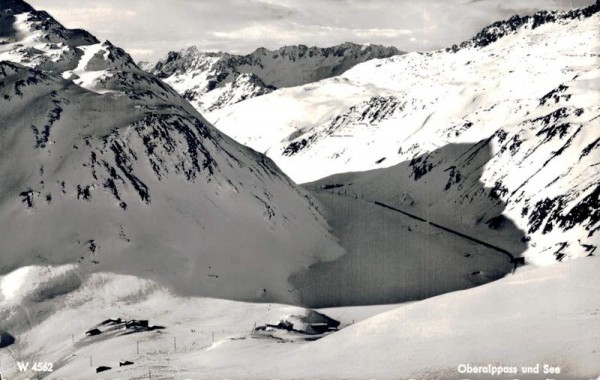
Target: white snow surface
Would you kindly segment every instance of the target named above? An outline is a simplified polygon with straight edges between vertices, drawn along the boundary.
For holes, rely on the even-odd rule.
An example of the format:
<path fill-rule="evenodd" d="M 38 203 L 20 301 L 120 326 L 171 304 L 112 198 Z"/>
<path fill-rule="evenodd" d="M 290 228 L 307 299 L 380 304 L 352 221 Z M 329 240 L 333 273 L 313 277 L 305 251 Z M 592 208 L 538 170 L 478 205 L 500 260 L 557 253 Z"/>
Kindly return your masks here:
<path fill-rule="evenodd" d="M 79 47 L 83 52 L 83 53 L 77 66 L 74 70 L 63 72 L 62 76 L 66 79 L 74 78 L 73 82 L 84 88 L 94 91 L 96 82 L 101 79 L 107 74 L 106 70 L 87 71 L 87 66 L 96 54 L 102 53 L 104 55 L 109 53 L 103 49 L 104 45 L 100 43 L 92 45 Z"/>
<path fill-rule="evenodd" d="M 0 371 L 10 379 L 25 379 L 33 373 L 18 373 L 16 361 L 49 361 L 55 363 L 52 378 L 142 378 L 151 374 L 153 378 L 308 379 L 396 379 L 400 378 L 431 379 L 459 378 L 458 366 L 465 363 L 474 366 L 531 366 L 547 364 L 561 369 L 560 379 L 590 379 L 600 375 L 600 353 L 597 349 L 600 336 L 598 277 L 600 259 L 591 257 L 550 267 L 522 271 L 493 283 L 404 305 L 346 307 L 321 310 L 327 314 L 342 319 L 342 329 L 312 343 L 294 334 L 273 335 L 251 333 L 255 324 L 276 323 L 293 315 L 305 315 L 306 309 L 278 304 L 255 304 L 206 298 L 180 297 L 151 282 L 130 276 L 98 273 L 83 278 L 73 267 L 65 271 L 81 278 L 81 286 L 67 294 L 33 302 L 31 297 L 8 303 L 0 301 L 2 315 L 19 334 L 17 343 L 1 351 Z M 86 337 L 84 332 L 104 320 L 118 317 L 129 319 L 148 319 L 151 325 L 162 325 L 167 329 L 140 333 Z M 47 287 L 53 284 L 49 270 L 32 269 L 28 278 Z M 113 368 L 108 372 L 96 374 L 94 369 L 102 364 Z M 119 360 L 134 361 L 132 366 L 118 367 Z M 489 379 L 498 377 L 473 375 L 466 377 Z M 538 378 L 534 376 L 518 375 L 519 379 Z"/>
<path fill-rule="evenodd" d="M 415 303 L 366 319 L 314 343 L 300 348 L 259 374 L 268 377 L 286 377 L 284 370 L 293 368 L 291 378 L 389 379 L 408 378 L 444 379 L 453 378 L 497 378 L 493 376 L 461 375 L 457 370 L 459 364 L 517 366 L 534 366 L 538 363 L 562 368 L 560 379 L 580 379 L 597 378 L 600 373 L 600 352 L 597 348 L 600 337 L 598 278 L 600 259 L 593 257 L 545 268 L 521 272 L 498 281 L 468 290 L 451 293 Z M 524 379 L 529 376 L 519 375 L 514 378 Z"/>

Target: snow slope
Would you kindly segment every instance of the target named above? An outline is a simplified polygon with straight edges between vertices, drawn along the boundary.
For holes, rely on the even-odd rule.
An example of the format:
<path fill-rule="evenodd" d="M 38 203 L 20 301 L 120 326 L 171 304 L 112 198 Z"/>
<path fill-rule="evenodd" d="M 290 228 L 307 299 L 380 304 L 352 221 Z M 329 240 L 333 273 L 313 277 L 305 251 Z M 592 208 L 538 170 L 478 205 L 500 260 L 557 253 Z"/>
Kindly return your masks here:
<path fill-rule="evenodd" d="M 18 373 L 17 361 L 50 361 L 55 363 L 52 378 L 151 378 L 312 379 L 397 379 L 401 378 L 432 379 L 464 378 L 495 379 L 499 376 L 458 374 L 458 365 L 484 366 L 493 365 L 514 367 L 544 365 L 561 368 L 561 374 L 543 378 L 570 379 L 592 379 L 600 375 L 600 323 L 598 317 L 600 300 L 598 292 L 600 259 L 591 257 L 554 266 L 522 271 L 489 284 L 404 305 L 396 305 L 327 309 L 324 313 L 342 319 L 344 328 L 314 342 L 308 341 L 301 334 L 263 335 L 251 332 L 255 324 L 274 323 L 291 315 L 306 315 L 307 311 L 301 308 L 275 304 L 253 304 L 194 297 L 180 298 L 154 283 L 129 276 L 97 274 L 81 278 L 81 285 L 70 293 L 40 300 L 36 296 L 36 292 L 65 282 L 56 280 L 60 275 L 79 278 L 72 268 L 30 267 L 25 277 L 30 282 L 47 284 L 39 288 L 34 287 L 2 302 L 1 315 L 14 323 L 11 313 L 23 306 L 31 310 L 28 318 L 21 318 L 21 325 L 31 324 L 18 343 L 0 351 L 0 370 L 4 376 L 13 379 L 24 379 L 33 373 Z M 83 333 L 103 320 L 117 317 L 149 320 L 150 324 L 163 325 L 165 330 L 87 337 Z M 95 368 L 101 365 L 113 367 L 109 371 L 95 375 Z M 519 374 L 510 378 L 539 379 L 541 375 L 530 376 Z M 118 367 L 119 360 L 134 361 L 132 366 Z"/>
<path fill-rule="evenodd" d="M 101 43 L 85 31 L 66 29 L 46 13 L 37 11 L 21 1 L 1 0 L 0 88 L 0 218 L 1 254 L 0 273 L 6 273 L 24 266 L 78 264 L 84 272 L 109 271 L 156 279 L 183 294 L 198 294 L 246 300 L 297 302 L 287 277 L 315 262 L 335 258 L 343 253 L 305 191 L 297 187 L 266 157 L 238 144 L 216 130 L 171 88 L 136 66 L 129 55 L 107 41 Z"/>
<path fill-rule="evenodd" d="M 307 47 L 303 45 L 283 47 L 273 51 L 263 48 L 246 55 L 237 55 L 225 53 L 203 53 L 193 46 L 178 52 L 169 52 L 166 58 L 153 65 L 144 63 L 144 67 L 170 85 L 187 99 L 201 112 L 211 112 L 235 103 L 272 92 L 278 88 L 290 87 L 304 84 L 339 75 L 359 63 L 373 59 L 393 56 L 402 53 L 395 48 L 376 45 L 359 45 L 351 43 L 346 43 L 328 48 Z"/>
<path fill-rule="evenodd" d="M 587 8 L 565 12 L 541 12 L 532 16 L 516 17 L 489 26 L 471 40 L 448 49 L 425 53 L 414 53 L 361 63 L 339 77 L 279 91 L 224 108 L 210 115 L 217 128 L 242 143 L 264 152 L 297 182 L 310 182 L 338 173 L 391 168 L 376 173 L 323 180 L 320 184 L 354 184 L 355 192 L 367 198 L 418 213 L 437 213 L 444 224 L 463 223 L 466 230 L 481 227 L 480 232 L 490 236 L 489 223 L 500 226 L 511 219 L 526 235 L 528 261 L 540 264 L 592 254 L 598 245 L 600 175 L 598 171 L 600 127 L 600 45 L 598 3 Z M 463 151 L 442 148 L 468 144 Z"/>
<path fill-rule="evenodd" d="M 83 379 L 95 378 L 95 369 L 103 364 L 114 369 L 100 376 L 131 378 L 148 375 L 150 370 L 154 379 L 168 377 L 176 373 L 181 377 L 185 376 L 184 368 L 168 365 L 170 360 L 182 357 L 190 352 L 210 351 L 237 338 L 255 342 L 261 353 L 278 352 L 283 348 L 305 344 L 310 335 L 272 331 L 251 333 L 254 327 L 266 324 L 276 324 L 282 320 L 294 320 L 296 329 L 302 328 L 302 319 L 309 315 L 308 309 L 279 304 L 247 303 L 208 298 L 180 297 L 154 282 L 136 277 L 104 273 L 86 274 L 73 265 L 55 267 L 36 266 L 26 267 L 0 278 L 0 284 L 7 285 L 21 279 L 28 284 L 15 293 L 3 287 L 0 296 L 0 315 L 5 329 L 17 337 L 16 343 L 0 351 L 0 373 L 7 378 L 18 379 L 36 376 L 32 370 L 19 372 L 17 361 L 42 361 L 54 363 L 53 371 L 43 374 L 51 378 Z M 103 333 L 93 337 L 86 336 L 86 332 L 105 320 L 118 318 L 125 320 L 148 320 L 150 325 L 161 326 L 165 329 L 134 333 L 130 330 L 102 328 Z M 133 366 L 119 368 L 120 360 L 133 361 Z M 286 344 L 277 344 L 277 336 L 290 341 Z M 241 367 L 241 358 L 234 363 Z M 68 287 L 69 283 L 78 285 Z M 194 378 L 198 375 L 187 374 Z"/>
<path fill-rule="evenodd" d="M 600 352 L 597 345 L 600 340 L 600 296 L 597 291 L 599 285 L 597 273 L 600 268 L 600 259 L 594 257 L 576 260 L 551 267 L 525 271 L 476 288 L 444 295 L 408 305 L 367 319 L 305 347 L 301 347 L 265 369 L 257 371 L 258 376 L 285 378 L 286 369 L 293 369 L 293 378 L 389 379 L 408 378 L 444 379 L 457 378 L 493 379 L 499 376 L 458 374 L 458 366 L 462 364 L 476 366 L 498 365 L 514 367 L 544 365 L 561 368 L 561 375 L 508 375 L 500 378 L 538 379 L 543 378 L 570 379 L 592 379 L 600 376 Z"/>

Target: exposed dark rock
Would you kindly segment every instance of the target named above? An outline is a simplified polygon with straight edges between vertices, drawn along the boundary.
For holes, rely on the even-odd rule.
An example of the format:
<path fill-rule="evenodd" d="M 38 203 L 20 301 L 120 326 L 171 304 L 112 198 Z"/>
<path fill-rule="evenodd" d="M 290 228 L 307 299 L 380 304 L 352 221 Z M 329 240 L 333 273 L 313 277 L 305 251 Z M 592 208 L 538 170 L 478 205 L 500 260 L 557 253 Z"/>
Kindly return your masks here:
<path fill-rule="evenodd" d="M 100 366 L 96 368 L 96 373 L 99 373 L 107 371 L 112 369 L 111 367 L 107 366 Z"/>
<path fill-rule="evenodd" d="M 99 335 L 103 332 L 97 328 L 87 330 L 85 334 L 88 336 L 94 336 Z"/>
<path fill-rule="evenodd" d="M 1 330 L 0 331 L 0 349 L 3 348 L 7 347 L 15 343 L 16 339 L 12 335 L 5 331 Z"/>

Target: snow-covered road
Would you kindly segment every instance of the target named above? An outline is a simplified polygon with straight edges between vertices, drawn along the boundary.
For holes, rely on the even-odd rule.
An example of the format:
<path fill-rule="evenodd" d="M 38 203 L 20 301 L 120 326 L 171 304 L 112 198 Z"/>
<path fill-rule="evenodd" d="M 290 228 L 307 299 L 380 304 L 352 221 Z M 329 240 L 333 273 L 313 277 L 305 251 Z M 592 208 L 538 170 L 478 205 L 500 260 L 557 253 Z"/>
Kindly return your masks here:
<path fill-rule="evenodd" d="M 509 257 L 511 262 L 515 262 L 515 256 L 508 251 L 502 248 L 486 242 L 479 239 L 457 231 L 434 222 L 427 220 L 415 215 L 388 205 L 378 201 L 368 201 L 376 205 L 396 211 L 409 217 L 431 225 L 435 227 L 458 236 L 465 239 L 472 241 L 476 243 L 504 254 Z"/>

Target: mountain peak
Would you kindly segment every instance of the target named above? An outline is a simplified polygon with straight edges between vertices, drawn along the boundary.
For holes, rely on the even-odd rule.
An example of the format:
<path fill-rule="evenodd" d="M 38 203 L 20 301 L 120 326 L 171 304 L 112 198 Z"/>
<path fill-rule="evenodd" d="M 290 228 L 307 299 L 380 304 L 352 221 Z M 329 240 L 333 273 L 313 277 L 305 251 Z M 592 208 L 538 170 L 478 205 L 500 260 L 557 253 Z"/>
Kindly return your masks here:
<path fill-rule="evenodd" d="M 20 2 L 2 1 L 0 31 L 14 31 L 0 46 L 0 118 L 5 138 L 0 139 L 3 160 L 0 169 L 0 216 L 12 223 L 0 223 L 3 255 L 0 264 L 0 276 L 17 268 L 33 265 L 73 264 L 89 274 L 98 271 L 127 273 L 142 277 L 152 277 L 182 293 L 248 300 L 297 302 L 297 297 L 287 280 L 291 274 L 319 260 L 328 260 L 343 252 L 328 231 L 326 223 L 304 190 L 292 183 L 268 158 L 224 136 L 205 120 L 179 94 L 152 75 L 139 69 L 124 50 L 107 41 L 101 42 L 85 31 L 67 29 L 45 12 L 35 10 Z M 236 82 L 235 89 L 267 86 L 252 77 L 244 77 Z M 243 273 L 232 263 L 240 263 L 245 268 Z M 254 274 L 266 270 L 269 274 L 259 277 Z"/>
<path fill-rule="evenodd" d="M 474 47 L 479 48 L 487 46 L 508 35 L 515 33 L 522 28 L 528 27 L 533 30 L 545 24 L 552 23 L 563 20 L 571 20 L 587 18 L 600 11 L 600 0 L 596 0 L 596 2 L 588 7 L 569 10 L 567 11 L 541 11 L 531 15 L 522 16 L 514 15 L 506 20 L 496 22 L 486 27 L 471 39 L 463 42 L 459 45 L 453 45 L 449 50 L 455 52 L 464 48 Z"/>
<path fill-rule="evenodd" d="M 62 43 L 73 47 L 94 44 L 99 42 L 95 37 L 86 31 L 79 29 L 69 29 L 65 27 L 45 11 L 37 11 L 28 4 L 22 1 L 16 0 L 2 0 L 0 8 L 0 22 L 0 29 L 3 33 L 5 38 L 5 44 L 16 41 L 18 37 L 17 33 L 25 33 L 38 42 L 53 43 Z"/>
<path fill-rule="evenodd" d="M 34 8 L 24 1 L 20 0 L 0 0 L 0 8 L 4 14 L 9 14 L 13 14 L 12 15 L 26 12 L 30 12 L 34 11 Z"/>

